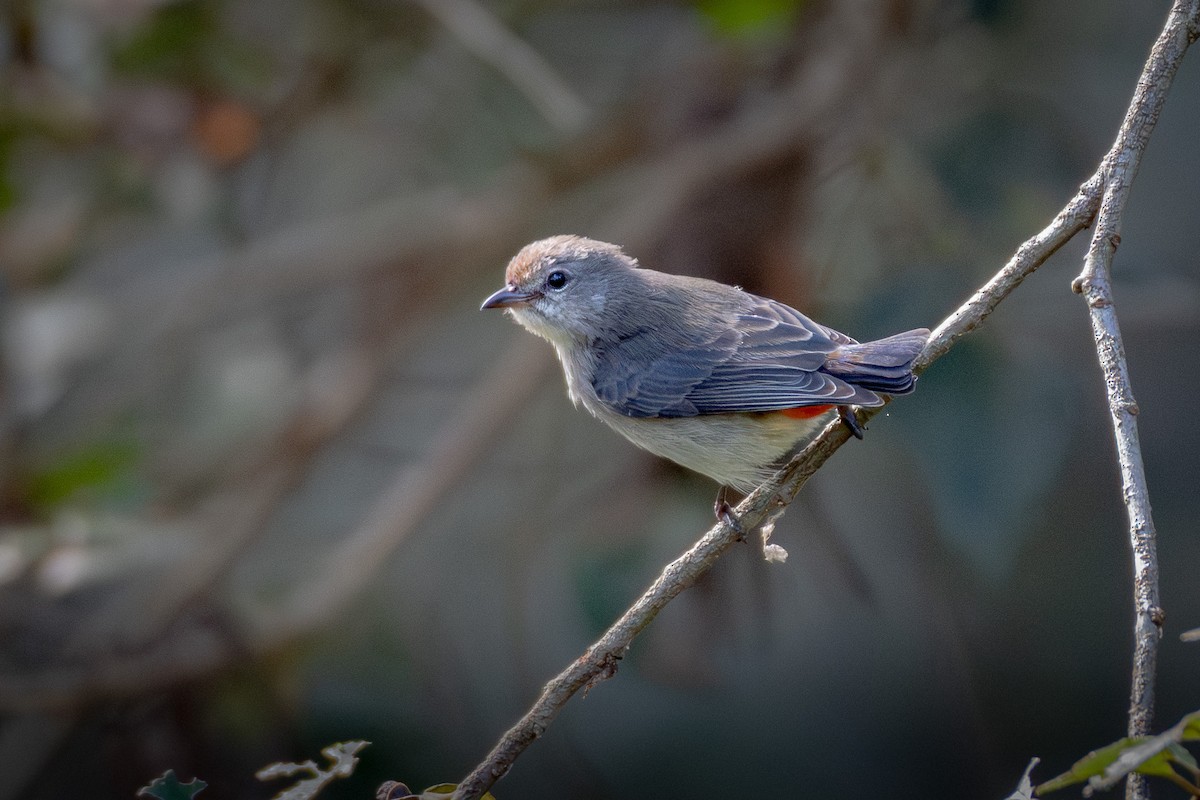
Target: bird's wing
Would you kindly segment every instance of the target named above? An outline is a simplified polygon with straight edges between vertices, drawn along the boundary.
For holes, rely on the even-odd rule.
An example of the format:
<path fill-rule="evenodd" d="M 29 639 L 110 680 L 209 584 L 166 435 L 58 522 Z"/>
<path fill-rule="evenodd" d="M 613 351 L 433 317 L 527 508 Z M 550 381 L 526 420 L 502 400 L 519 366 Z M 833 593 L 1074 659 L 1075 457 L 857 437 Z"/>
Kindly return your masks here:
<path fill-rule="evenodd" d="M 833 404 L 877 405 L 881 400 L 872 392 L 850 384 L 821 370 L 829 353 L 855 340 L 821 326 L 782 303 L 747 295 L 753 301 L 722 325 L 714 339 L 684 346 L 673 343 L 657 329 L 641 329 L 610 346 L 599 349 L 592 382 L 598 398 L 615 411 L 630 417 L 682 417 L 719 413 L 773 411 L 808 405 Z"/>

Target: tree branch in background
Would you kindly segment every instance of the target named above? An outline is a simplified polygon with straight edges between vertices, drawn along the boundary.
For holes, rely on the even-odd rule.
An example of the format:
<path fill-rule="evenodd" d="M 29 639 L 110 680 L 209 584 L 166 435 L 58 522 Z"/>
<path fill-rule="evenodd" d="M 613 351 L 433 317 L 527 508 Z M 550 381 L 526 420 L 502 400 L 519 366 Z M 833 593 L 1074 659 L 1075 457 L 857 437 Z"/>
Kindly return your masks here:
<path fill-rule="evenodd" d="M 401 468 L 356 529 L 326 557 L 328 564 L 316 577 L 306 581 L 275 610 L 265 609 L 239 624 L 221 618 L 225 625 L 180 625 L 192 605 L 202 605 L 200 598 L 246 540 L 260 531 L 268 500 L 300 479 L 300 468 L 284 469 L 288 463 L 306 464 L 307 460 L 277 458 L 250 465 L 269 477 L 253 496 L 256 503 L 219 518 L 230 528 L 223 538 L 218 537 L 193 572 L 176 570 L 154 585 L 165 584 L 158 607 L 125 636 L 129 652 L 117 651 L 83 665 L 75 664 L 19 676 L 0 675 L 0 708 L 11 710 L 53 709 L 63 713 L 95 697 L 131 695 L 208 674 L 249 653 L 259 655 L 280 648 L 328 621 L 426 517 L 431 509 L 487 449 L 479 446 L 497 435 L 550 364 L 539 346 L 530 341 L 513 348 L 466 393 L 464 404 L 450 412 L 426 460 Z M 279 447 L 310 450 L 336 432 L 357 410 L 365 388 L 353 391 L 354 402 L 308 433 L 298 431 Z M 311 423 L 323 410 L 313 402 L 310 413 L 300 415 Z M 105 640 L 95 638 L 89 645 L 97 649 Z M 110 616 L 115 612 L 102 607 L 99 612 Z M 219 617 L 213 610 L 206 617 Z"/>
<path fill-rule="evenodd" d="M 1121 217 L 1150 135 L 1158 119 L 1173 78 L 1189 45 L 1200 35 L 1200 3 L 1196 0 L 1175 0 L 1165 27 L 1153 48 L 1116 141 L 1105 160 L 1103 170 L 1103 196 L 1082 272 L 1071 287 L 1086 300 L 1100 365 L 1103 372 L 1122 481 L 1122 494 L 1128 517 L 1134 579 L 1135 636 L 1128 736 L 1149 736 L 1153 718 L 1156 663 L 1164 616 L 1160 601 L 1156 538 L 1137 427 L 1138 408 L 1133 393 L 1111 286 L 1112 260 L 1120 241 Z M 1130 775 L 1126 789 L 1128 800 L 1146 800 L 1149 796 L 1144 775 Z"/>
<path fill-rule="evenodd" d="M 434 438 L 434 443 L 423 462 L 401 468 L 359 525 L 327 556 L 328 564 L 315 579 L 298 588 L 274 614 L 264 610 L 255 621 L 256 629 L 253 638 L 264 650 L 280 646 L 325 623 L 353 597 L 407 537 L 419 526 L 487 450 L 482 445 L 504 433 L 507 423 L 525 401 L 530 386 L 537 386 L 551 364 L 540 346 L 532 341 L 524 341 L 505 352 L 492 368 L 465 395 L 468 399 L 452 414 Z"/>
<path fill-rule="evenodd" d="M 473 0 L 413 0 L 450 31 L 468 50 L 503 74 L 520 90 L 549 122 L 562 132 L 571 133 L 582 127 L 589 115 L 589 108 L 534 48 L 513 34 L 486 8 Z"/>
<path fill-rule="evenodd" d="M 1150 518 L 1133 419 L 1136 409 L 1128 390 L 1127 372 L 1107 281 L 1117 227 L 1131 181 L 1174 74 L 1186 50 L 1199 33 L 1198 0 L 1177 0 L 1146 64 L 1115 143 L 1097 171 L 1046 228 L 1020 246 L 1004 268 L 937 327 L 915 365 L 916 372 L 928 368 L 962 337 L 973 330 L 1030 274 L 1101 213 L 1083 276 L 1075 285 L 1088 296 L 1120 448 L 1129 447 L 1131 471 L 1127 472 L 1126 453 L 1120 454 L 1137 569 L 1138 637 L 1130 728 L 1149 727 L 1155 653 L 1161 612 L 1157 605 L 1157 571 Z M 720 521 L 683 555 L 667 566 L 650 588 L 592 646 L 547 685 L 530 710 L 502 737 L 485 760 L 462 781 L 455 795 L 456 800 L 475 800 L 501 778 L 525 749 L 542 734 L 576 691 L 612 676 L 632 642 L 666 604 L 704 575 L 739 538 L 739 532 Z M 774 477 L 746 498 L 736 509 L 744 531 L 776 519 L 806 482 L 849 437 L 846 427 L 836 420 Z M 880 409 L 862 409 L 858 418 L 865 422 Z M 1130 794 L 1140 790 L 1131 782 Z"/>

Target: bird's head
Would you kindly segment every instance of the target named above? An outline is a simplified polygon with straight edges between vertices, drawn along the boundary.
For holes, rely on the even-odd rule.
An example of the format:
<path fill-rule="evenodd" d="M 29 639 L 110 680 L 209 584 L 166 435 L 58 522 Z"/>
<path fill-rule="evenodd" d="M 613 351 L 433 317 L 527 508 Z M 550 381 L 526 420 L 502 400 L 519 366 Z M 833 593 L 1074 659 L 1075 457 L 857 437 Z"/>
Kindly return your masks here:
<path fill-rule="evenodd" d="M 506 271 L 506 285 L 483 301 L 482 309 L 504 308 L 525 328 L 557 345 L 565 346 L 601 337 L 613 327 L 615 321 L 609 318 L 613 308 L 621 308 L 619 297 L 636 290 L 635 261 L 624 254 L 618 246 L 577 236 L 561 235 L 537 241 L 525 246 L 510 262 Z"/>

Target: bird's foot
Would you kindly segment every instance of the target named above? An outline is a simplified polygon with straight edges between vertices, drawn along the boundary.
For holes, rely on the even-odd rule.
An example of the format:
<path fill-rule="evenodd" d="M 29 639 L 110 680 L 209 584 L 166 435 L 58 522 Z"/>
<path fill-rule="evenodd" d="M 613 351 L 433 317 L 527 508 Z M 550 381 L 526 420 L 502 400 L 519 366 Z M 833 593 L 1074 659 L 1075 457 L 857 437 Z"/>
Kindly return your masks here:
<path fill-rule="evenodd" d="M 848 405 L 839 405 L 837 408 L 840 420 L 844 423 L 856 439 L 863 440 L 865 428 L 858 421 L 855 415 L 854 408 Z"/>
<path fill-rule="evenodd" d="M 736 533 L 739 540 L 745 540 L 746 534 L 740 520 L 734 512 L 732 506 L 728 500 L 729 486 L 721 485 L 718 491 L 713 508 L 715 517 L 718 521 L 727 523 Z"/>

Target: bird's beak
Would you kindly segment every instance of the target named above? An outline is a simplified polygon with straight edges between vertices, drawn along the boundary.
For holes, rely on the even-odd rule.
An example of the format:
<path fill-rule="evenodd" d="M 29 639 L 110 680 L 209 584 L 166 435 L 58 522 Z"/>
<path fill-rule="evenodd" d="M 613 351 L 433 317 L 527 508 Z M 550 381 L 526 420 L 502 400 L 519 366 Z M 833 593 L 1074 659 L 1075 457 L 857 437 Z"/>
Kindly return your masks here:
<path fill-rule="evenodd" d="M 481 309 L 504 308 L 529 302 L 538 296 L 538 291 L 520 291 L 510 284 L 491 295 L 481 304 Z"/>

